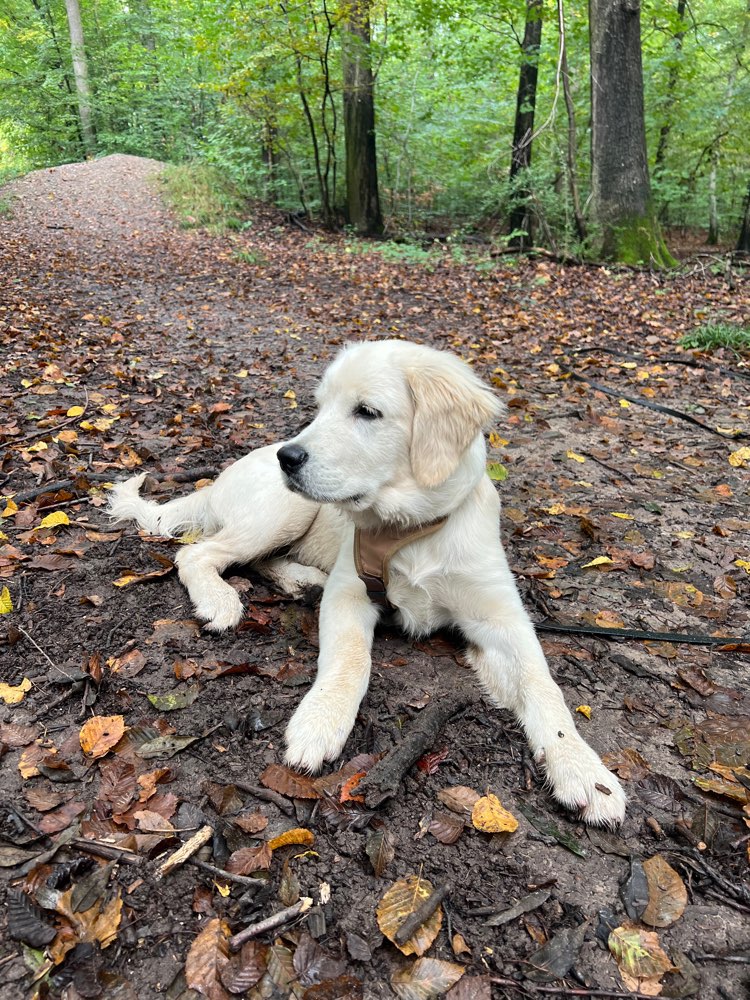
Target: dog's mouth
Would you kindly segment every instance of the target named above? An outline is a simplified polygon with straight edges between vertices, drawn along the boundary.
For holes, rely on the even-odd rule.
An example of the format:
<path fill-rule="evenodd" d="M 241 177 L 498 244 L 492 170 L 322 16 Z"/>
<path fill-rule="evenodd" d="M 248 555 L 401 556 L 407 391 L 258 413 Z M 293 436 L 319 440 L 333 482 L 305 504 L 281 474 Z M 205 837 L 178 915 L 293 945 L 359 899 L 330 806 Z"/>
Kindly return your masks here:
<path fill-rule="evenodd" d="M 360 504 L 365 498 L 365 494 L 357 494 L 341 497 L 321 494 L 304 487 L 296 479 L 286 475 L 286 485 L 292 491 L 312 501 L 323 504 L 354 505 Z"/>

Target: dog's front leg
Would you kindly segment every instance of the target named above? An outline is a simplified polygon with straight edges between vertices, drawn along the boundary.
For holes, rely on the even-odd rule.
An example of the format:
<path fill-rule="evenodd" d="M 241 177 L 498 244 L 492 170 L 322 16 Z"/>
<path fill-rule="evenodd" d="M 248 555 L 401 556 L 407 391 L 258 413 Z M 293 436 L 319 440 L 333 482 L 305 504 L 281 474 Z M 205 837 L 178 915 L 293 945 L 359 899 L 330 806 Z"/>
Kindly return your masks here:
<path fill-rule="evenodd" d="M 521 723 L 536 759 L 543 766 L 555 798 L 567 807 L 580 811 L 584 820 L 591 825 L 616 826 L 624 818 L 626 797 L 618 780 L 603 764 L 597 754 L 579 735 L 560 689 L 551 677 L 544 655 L 532 625 L 515 591 L 506 588 L 502 603 L 486 615 L 473 615 L 460 621 L 462 630 L 473 646 L 468 655 L 480 681 L 497 704 L 511 710 Z"/>
<path fill-rule="evenodd" d="M 286 760 L 290 765 L 313 771 L 318 770 L 325 760 L 333 760 L 340 754 L 354 725 L 359 705 L 367 690 L 370 675 L 372 638 L 379 613 L 367 596 L 364 585 L 355 575 L 337 564 L 326 585 L 321 603 L 319 629 L 320 650 L 316 680 L 289 722 L 285 736 L 287 745 Z"/>

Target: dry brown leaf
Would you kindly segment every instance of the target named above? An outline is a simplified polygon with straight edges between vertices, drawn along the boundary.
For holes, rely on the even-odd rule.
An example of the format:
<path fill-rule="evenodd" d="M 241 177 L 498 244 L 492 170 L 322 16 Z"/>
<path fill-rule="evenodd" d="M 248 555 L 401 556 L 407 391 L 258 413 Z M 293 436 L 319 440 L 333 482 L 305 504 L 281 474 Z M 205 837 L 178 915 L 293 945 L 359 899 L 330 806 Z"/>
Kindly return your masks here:
<path fill-rule="evenodd" d="M 320 798 L 320 793 L 315 789 L 312 777 L 297 772 L 282 765 L 271 764 L 264 770 L 259 779 L 261 784 L 285 796 L 292 798 L 315 799 Z"/>
<path fill-rule="evenodd" d="M 604 755 L 602 759 L 607 768 L 615 773 L 624 780 L 638 780 L 650 773 L 650 766 L 638 751 L 632 748 L 624 748 Z"/>
<path fill-rule="evenodd" d="M 198 936 L 192 943 L 186 959 L 185 968 L 185 978 L 188 986 L 211 1000 L 232 1000 L 232 996 L 222 984 L 221 977 L 230 960 L 228 943 L 231 933 L 228 925 L 223 919 L 211 919 Z"/>
<path fill-rule="evenodd" d="M 395 945 L 395 936 L 406 918 L 412 914 L 434 891 L 430 882 L 416 875 L 410 875 L 393 884 L 380 900 L 376 912 L 379 929 Z M 442 908 L 440 906 L 404 945 L 396 945 L 404 955 L 416 954 L 420 956 L 424 954 L 438 935 L 442 922 Z"/>
<path fill-rule="evenodd" d="M 391 977 L 391 985 L 400 1000 L 428 1000 L 446 995 L 447 991 L 459 981 L 464 974 L 465 968 L 458 964 L 432 958 L 419 958 L 409 967 L 398 971 Z"/>
<path fill-rule="evenodd" d="M 226 864 L 226 870 L 233 874 L 248 875 L 255 871 L 268 869 L 271 864 L 272 852 L 268 844 L 263 844 L 257 847 L 239 849 L 230 856 Z"/>
<path fill-rule="evenodd" d="M 437 796 L 442 804 L 452 811 L 460 815 L 470 815 L 474 806 L 480 797 L 479 793 L 467 786 L 458 785 L 449 787 L 439 790 Z"/>
<path fill-rule="evenodd" d="M 480 798 L 473 807 L 471 817 L 473 826 L 482 832 L 489 833 L 514 832 L 518 827 L 518 820 L 507 810 L 503 808 L 499 800 L 495 795 L 491 794 Z"/>
<path fill-rule="evenodd" d="M 254 834 L 262 832 L 268 824 L 268 817 L 259 812 L 252 812 L 235 817 L 232 822 L 246 833 L 250 834 Z"/>
<path fill-rule="evenodd" d="M 103 905 L 101 899 L 85 911 L 75 912 L 72 903 L 73 887 L 60 895 L 54 908 L 69 921 L 75 932 L 79 942 L 90 943 L 98 942 L 103 949 L 112 944 L 116 938 L 122 915 L 122 901 L 118 889 L 116 895 Z"/>
<path fill-rule="evenodd" d="M 456 843 L 463 831 L 465 824 L 463 818 L 453 813 L 442 811 L 437 811 L 433 816 L 428 827 L 428 832 L 434 836 L 440 843 L 447 845 Z"/>
<path fill-rule="evenodd" d="M 88 720 L 81 728 L 79 735 L 80 746 L 86 755 L 92 758 L 102 757 L 118 743 L 125 731 L 124 717 L 119 716 L 95 716 Z"/>
<path fill-rule="evenodd" d="M 668 927 L 681 917 L 687 905 L 688 899 L 687 890 L 680 876 L 666 861 L 662 856 L 658 854 L 642 863 L 645 872 L 648 886 L 648 904 L 641 917 L 642 922 L 654 927 Z"/>

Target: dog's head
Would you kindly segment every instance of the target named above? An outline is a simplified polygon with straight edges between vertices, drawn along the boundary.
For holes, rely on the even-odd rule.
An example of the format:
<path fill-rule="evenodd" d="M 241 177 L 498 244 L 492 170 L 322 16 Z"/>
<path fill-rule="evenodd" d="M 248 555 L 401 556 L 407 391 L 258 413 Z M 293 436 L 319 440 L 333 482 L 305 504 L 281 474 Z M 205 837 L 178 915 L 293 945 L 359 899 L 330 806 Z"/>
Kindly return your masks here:
<path fill-rule="evenodd" d="M 454 355 L 398 340 L 359 343 L 342 351 L 327 370 L 316 394 L 320 410 L 314 421 L 294 439 L 279 449 L 278 457 L 289 488 L 319 502 L 332 502 L 352 511 L 375 509 L 398 516 L 399 499 L 409 509 L 416 494 L 426 494 L 460 476 L 470 453 L 484 455 L 482 430 L 502 412 L 502 403 L 471 369 Z"/>

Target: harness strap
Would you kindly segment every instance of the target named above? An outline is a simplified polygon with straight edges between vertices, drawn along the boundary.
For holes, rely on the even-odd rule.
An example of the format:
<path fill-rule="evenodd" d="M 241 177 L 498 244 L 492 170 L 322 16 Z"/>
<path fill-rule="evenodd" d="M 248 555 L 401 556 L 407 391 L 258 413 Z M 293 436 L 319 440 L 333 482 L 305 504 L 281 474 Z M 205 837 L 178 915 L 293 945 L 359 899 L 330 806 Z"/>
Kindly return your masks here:
<path fill-rule="evenodd" d="M 405 529 L 392 526 L 384 526 L 376 531 L 356 528 L 354 536 L 354 561 L 358 576 L 364 582 L 369 599 L 385 609 L 394 609 L 387 597 L 390 561 L 397 552 L 406 545 L 435 533 L 446 523 L 448 517 L 444 517 L 416 528 Z"/>

